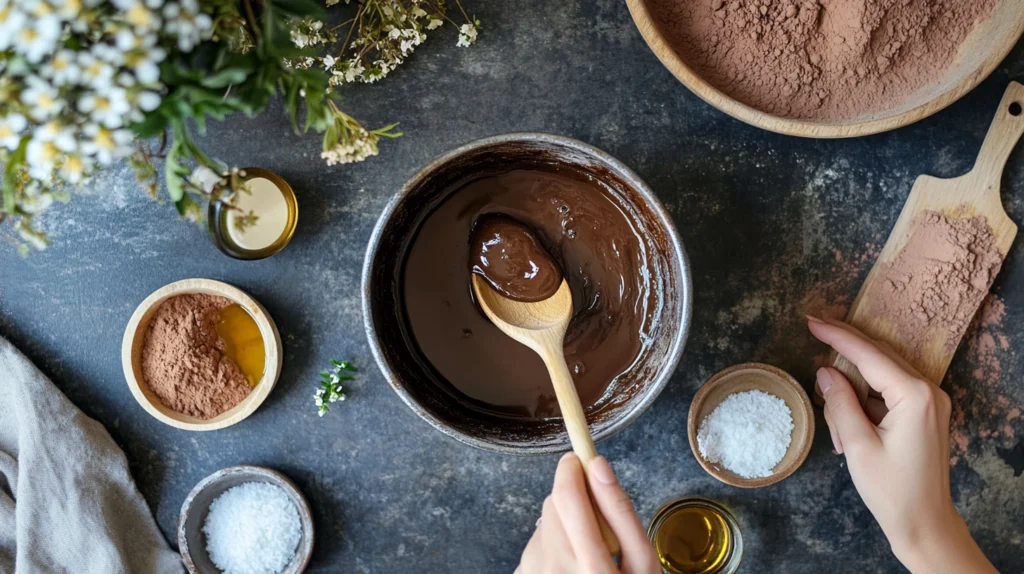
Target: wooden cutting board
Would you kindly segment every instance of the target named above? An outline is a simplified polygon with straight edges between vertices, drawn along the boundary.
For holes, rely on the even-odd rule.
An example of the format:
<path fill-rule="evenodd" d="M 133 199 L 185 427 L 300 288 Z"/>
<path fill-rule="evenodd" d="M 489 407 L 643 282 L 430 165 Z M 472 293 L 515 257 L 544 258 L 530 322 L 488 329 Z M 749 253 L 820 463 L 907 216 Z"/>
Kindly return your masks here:
<path fill-rule="evenodd" d="M 1024 85 L 1012 81 L 1004 94 L 973 169 L 965 175 L 950 179 L 941 179 L 925 175 L 918 178 L 896 223 L 874 266 L 867 277 L 847 316 L 847 321 L 874 338 L 888 342 L 896 349 L 906 348 L 907 334 L 899 330 L 890 317 L 878 315 L 871 299 L 875 284 L 883 279 L 878 264 L 892 261 L 909 241 L 914 218 L 926 211 L 938 211 L 951 218 L 985 216 L 990 224 L 998 249 L 1005 258 L 1017 232 L 1017 227 L 1005 213 L 1000 196 L 1000 181 L 1007 160 L 1024 131 Z M 947 330 L 932 328 L 932 334 L 915 357 L 905 358 L 929 380 L 940 385 L 960 340 L 948 341 Z M 829 363 L 842 372 L 851 380 L 863 405 L 868 395 L 869 387 L 855 366 L 844 357 L 833 352 Z"/>

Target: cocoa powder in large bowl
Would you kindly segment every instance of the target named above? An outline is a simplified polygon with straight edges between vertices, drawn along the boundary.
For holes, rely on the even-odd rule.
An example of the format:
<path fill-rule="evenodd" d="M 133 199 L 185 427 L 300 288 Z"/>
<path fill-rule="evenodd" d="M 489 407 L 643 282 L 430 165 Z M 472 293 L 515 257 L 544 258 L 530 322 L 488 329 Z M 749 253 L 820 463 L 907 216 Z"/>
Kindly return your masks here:
<path fill-rule="evenodd" d="M 482 408 L 456 389 L 431 362 L 418 344 L 406 304 L 405 269 L 421 228 L 451 197 L 459 197 L 471 187 L 471 182 L 527 169 L 572 171 L 602 186 L 600 194 L 616 203 L 632 225 L 646 255 L 652 286 L 649 307 L 635 311 L 649 317 L 650 335 L 634 364 L 613 381 L 603 397 L 586 410 L 594 440 L 605 439 L 628 425 L 650 406 L 671 378 L 683 350 L 690 323 L 692 300 L 689 264 L 673 223 L 651 190 L 629 168 L 602 151 L 572 139 L 545 134 L 525 133 L 495 136 L 467 144 L 437 158 L 412 177 L 383 211 L 371 237 L 363 268 L 362 299 L 365 328 L 375 360 L 391 387 L 416 414 L 445 434 L 474 447 L 511 454 L 536 454 L 564 451 L 570 447 L 561 418 L 544 416 L 517 416 Z M 499 356 L 506 366 L 493 365 L 486 380 L 508 380 L 508 368 L 516 369 L 516 360 Z M 456 328 L 463 328 L 454 311 L 447 320 Z M 469 237 L 466 233 L 464 250 L 468 266 Z M 471 298 L 468 274 L 465 287 L 465 299 Z M 480 357 L 467 357 L 479 368 Z M 436 354 L 438 341 L 430 341 Z M 576 239 L 586 239 L 582 229 Z"/>
<path fill-rule="evenodd" d="M 1003 60 L 1024 30 L 1024 0 L 933 0 L 912 2 L 827 0 L 626 0 L 635 23 L 656 56 L 684 84 L 712 106 L 747 123 L 779 133 L 818 138 L 852 137 L 887 131 L 918 121 L 948 106 L 977 85 Z"/>

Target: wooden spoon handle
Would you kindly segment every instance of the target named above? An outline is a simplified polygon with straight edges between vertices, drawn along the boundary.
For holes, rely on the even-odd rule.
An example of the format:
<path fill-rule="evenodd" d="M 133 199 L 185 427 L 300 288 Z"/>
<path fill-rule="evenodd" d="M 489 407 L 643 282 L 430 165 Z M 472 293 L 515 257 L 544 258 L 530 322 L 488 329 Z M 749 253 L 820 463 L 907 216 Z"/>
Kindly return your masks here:
<path fill-rule="evenodd" d="M 1017 82 L 1010 82 L 988 131 L 972 172 L 980 184 L 986 184 L 987 188 L 998 190 L 1004 167 L 1017 142 L 1024 133 L 1024 85 Z"/>
<path fill-rule="evenodd" d="M 557 349 L 542 354 L 555 390 L 560 410 L 574 451 L 583 464 L 589 477 L 589 462 L 598 456 L 588 427 L 584 411 L 580 402 L 575 386 L 561 350 Z M 587 484 L 588 492 L 603 539 L 611 555 L 619 554 L 620 549 L 619 542 L 607 523 Z M 561 345 L 560 338 L 557 344 Z"/>

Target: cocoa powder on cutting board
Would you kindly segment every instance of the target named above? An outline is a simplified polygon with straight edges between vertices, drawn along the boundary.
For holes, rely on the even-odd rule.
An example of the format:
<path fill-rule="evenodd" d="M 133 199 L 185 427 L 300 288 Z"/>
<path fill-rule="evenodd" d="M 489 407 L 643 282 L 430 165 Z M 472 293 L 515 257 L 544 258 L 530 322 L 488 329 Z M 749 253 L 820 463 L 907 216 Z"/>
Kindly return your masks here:
<path fill-rule="evenodd" d="M 144 381 L 165 406 L 179 413 L 206 420 L 213 418 L 234 407 L 249 394 L 251 388 L 245 376 L 236 363 L 225 355 L 226 343 L 216 331 L 220 310 L 232 303 L 227 298 L 206 294 L 184 294 L 169 298 L 162 303 L 148 324 L 141 352 L 141 368 Z"/>
<path fill-rule="evenodd" d="M 871 303 L 870 312 L 887 317 L 897 326 L 905 355 L 912 359 L 938 330 L 945 334 L 946 349 L 954 350 L 987 295 L 990 287 L 1002 264 L 1003 257 L 996 245 L 992 229 L 984 215 L 957 219 L 931 210 L 918 215 L 913 222 L 909 240 L 892 261 L 881 263 L 877 270 L 882 281 L 872 282 L 871 292 L 866 295 Z"/>
<path fill-rule="evenodd" d="M 649 7 L 663 34 L 681 58 L 704 79 L 733 98 L 760 110 L 789 118 L 824 120 L 850 118 L 890 109 L 902 103 L 919 88 L 938 82 L 945 70 L 952 64 L 959 48 L 978 21 L 988 17 L 999 0 L 648 0 Z"/>

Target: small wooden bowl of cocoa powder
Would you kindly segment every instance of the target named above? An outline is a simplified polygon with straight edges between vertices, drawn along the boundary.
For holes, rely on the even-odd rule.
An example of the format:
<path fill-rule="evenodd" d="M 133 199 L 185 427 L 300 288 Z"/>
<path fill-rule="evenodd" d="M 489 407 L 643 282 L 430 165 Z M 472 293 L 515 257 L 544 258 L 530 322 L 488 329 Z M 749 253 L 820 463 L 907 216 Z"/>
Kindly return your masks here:
<path fill-rule="evenodd" d="M 276 325 L 265 309 L 246 293 L 226 283 L 207 279 L 187 279 L 172 283 L 154 292 L 139 305 L 128 322 L 122 344 L 122 364 L 127 383 L 135 399 L 147 412 L 160 421 L 177 428 L 196 431 L 216 430 L 236 424 L 251 415 L 265 400 L 277 382 L 281 367 L 282 345 Z M 219 366 L 203 365 L 202 353 L 206 352 L 205 346 L 224 345 L 206 333 L 208 340 L 192 341 L 199 348 L 179 353 L 180 362 L 194 368 L 189 377 L 210 377 L 209 387 L 198 385 L 200 394 L 183 401 L 174 396 L 178 389 L 167 387 L 169 378 L 181 376 L 181 364 L 165 373 L 155 372 L 150 355 L 157 346 L 162 353 L 182 342 L 171 340 L 147 341 L 150 337 L 161 336 L 168 338 L 166 333 L 153 334 L 159 329 L 151 329 L 151 323 L 168 301 L 172 304 L 190 303 L 191 307 L 187 311 L 195 316 L 190 322 L 201 323 L 206 314 L 230 302 L 239 305 L 255 322 L 264 346 L 264 365 L 262 374 L 253 386 L 238 381 L 240 374 L 237 366 L 221 359 L 214 360 Z M 145 373 L 155 378 L 163 377 L 151 386 L 147 381 Z M 189 391 L 194 393 L 197 386 L 193 384 Z"/>
<path fill-rule="evenodd" d="M 1024 31 L 1024 0 L 954 0 L 896 3 L 874 0 L 860 2 L 693 0 L 626 0 L 634 21 L 651 50 L 675 77 L 706 102 L 741 121 L 774 132 L 812 138 L 855 137 L 892 130 L 920 120 L 943 109 L 974 88 L 1000 64 Z"/>

